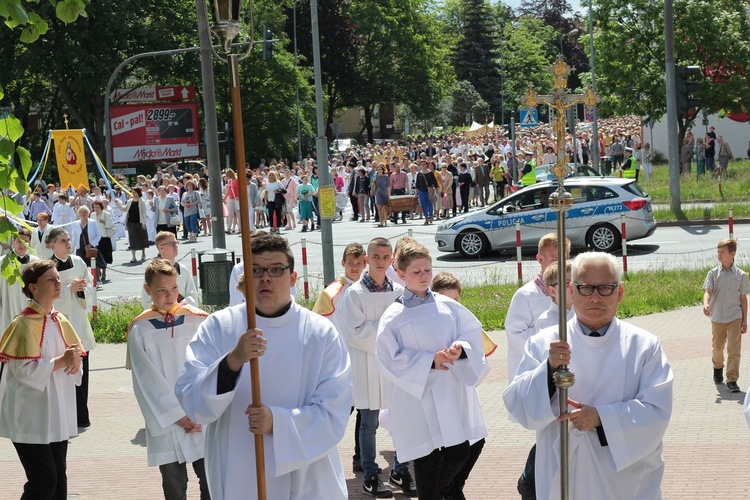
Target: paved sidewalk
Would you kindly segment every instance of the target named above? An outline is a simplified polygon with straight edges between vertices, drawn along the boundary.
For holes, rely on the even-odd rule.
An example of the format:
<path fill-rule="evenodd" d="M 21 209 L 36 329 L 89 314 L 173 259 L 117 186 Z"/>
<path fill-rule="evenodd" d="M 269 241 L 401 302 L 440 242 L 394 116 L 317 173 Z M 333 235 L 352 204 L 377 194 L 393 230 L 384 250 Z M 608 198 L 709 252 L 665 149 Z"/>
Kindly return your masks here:
<path fill-rule="evenodd" d="M 700 306 L 636 318 L 629 321 L 660 335 L 675 375 L 673 416 L 665 438 L 666 467 L 663 489 L 665 499 L 745 499 L 750 497 L 747 468 L 750 461 L 750 432 L 742 414 L 742 403 L 746 393 L 730 394 L 724 386 L 715 386 L 711 380 L 710 343 L 710 321 L 702 315 Z M 70 443 L 68 459 L 69 498 L 93 500 L 118 499 L 138 500 L 161 498 L 159 469 L 147 467 L 143 421 L 132 393 L 130 375 L 124 368 L 125 347 L 121 345 L 100 345 L 92 353 L 90 408 L 93 426 Z M 533 440 L 533 433 L 509 422 L 501 398 L 502 389 L 507 385 L 504 332 L 493 332 L 501 346 L 492 358 L 493 370 L 479 389 L 489 433 L 484 450 L 467 484 L 466 495 L 469 499 L 516 499 L 515 484 Z M 0 500 L 19 498 L 25 478 L 12 446 L 8 440 L 0 440 L 0 468 L 3 486 L 0 490 Z M 351 457 L 353 449 L 353 418 L 339 447 L 352 499 L 372 498 L 361 494 L 361 476 L 351 473 Z M 379 462 L 384 471 L 381 478 L 387 482 L 388 465 L 393 461 L 393 445 L 382 430 L 378 435 Z M 739 383 L 744 390 L 750 383 L 750 366 L 747 360 L 750 348 L 746 341 Z M 197 499 L 197 481 L 191 478 L 189 499 Z"/>

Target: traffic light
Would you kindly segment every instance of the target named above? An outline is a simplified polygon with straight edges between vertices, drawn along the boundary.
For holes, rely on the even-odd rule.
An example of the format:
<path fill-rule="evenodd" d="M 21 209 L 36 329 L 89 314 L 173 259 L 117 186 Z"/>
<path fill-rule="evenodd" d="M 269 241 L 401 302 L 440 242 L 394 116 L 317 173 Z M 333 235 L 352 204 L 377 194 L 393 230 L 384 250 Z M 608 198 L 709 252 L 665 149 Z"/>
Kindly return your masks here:
<path fill-rule="evenodd" d="M 701 83 L 688 80 L 693 76 L 701 74 L 701 68 L 698 66 L 675 66 L 675 76 L 677 95 L 677 108 L 679 114 L 686 114 L 691 108 L 697 108 L 701 106 L 701 99 L 693 96 L 701 89 Z"/>
<path fill-rule="evenodd" d="M 272 41 L 274 37 L 273 32 L 265 27 L 262 28 L 263 36 L 263 46 L 262 59 L 265 61 L 273 58 L 273 48 L 275 43 L 276 42 Z"/>

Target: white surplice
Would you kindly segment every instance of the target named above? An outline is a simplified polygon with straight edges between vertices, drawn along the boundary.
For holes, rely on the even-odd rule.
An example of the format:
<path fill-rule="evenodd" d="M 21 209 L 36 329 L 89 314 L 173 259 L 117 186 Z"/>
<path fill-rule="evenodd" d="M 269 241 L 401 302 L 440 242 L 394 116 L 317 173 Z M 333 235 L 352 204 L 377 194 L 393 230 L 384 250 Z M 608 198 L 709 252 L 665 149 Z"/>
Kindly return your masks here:
<path fill-rule="evenodd" d="M 552 302 L 552 298 L 545 294 L 535 281 L 530 281 L 517 290 L 514 294 L 508 307 L 505 325 L 506 334 L 508 341 L 508 381 L 512 380 L 516 372 L 524 352 L 524 346 L 526 342 L 535 332 L 535 324 L 540 315 L 547 310 Z"/>
<path fill-rule="evenodd" d="M 88 352 L 94 349 L 96 345 L 92 328 L 88 316 L 88 312 L 86 308 L 86 299 L 78 296 L 76 292 L 72 292 L 69 286 L 74 279 L 85 279 L 87 282 L 87 288 L 93 286 L 93 280 L 89 270 L 83 260 L 76 255 L 70 254 L 73 264 L 73 268 L 59 272 L 60 279 L 62 287 L 61 297 L 54 302 L 54 306 L 59 312 L 63 313 L 72 325 L 83 344 L 84 349 Z M 96 225 L 95 220 L 92 224 Z"/>
<path fill-rule="evenodd" d="M 31 248 L 36 256 L 42 259 L 48 259 L 53 255 L 53 251 L 46 246 L 46 238 L 49 233 L 55 226 L 48 224 L 42 232 L 38 226 L 31 232 Z"/>
<path fill-rule="evenodd" d="M 82 369 L 74 375 L 67 374 L 64 369 L 54 370 L 54 358 L 64 354 L 66 348 L 59 326 L 48 313 L 41 348 L 41 358 L 36 360 L 8 360 L 3 371 L 2 392 L 0 396 L 0 437 L 9 438 L 12 442 L 31 444 L 46 444 L 67 440 L 78 435 L 75 386 L 80 385 L 82 378 Z"/>
<path fill-rule="evenodd" d="M 596 429 L 582 433 L 569 423 L 570 499 L 661 499 L 660 487 L 664 469 L 662 454 L 662 440 L 671 416 L 673 375 L 658 338 L 652 334 L 615 318 L 603 337 L 590 337 L 583 334 L 576 316 L 567 323 L 572 356 L 569 368 L 577 378 L 567 394 L 572 400 L 597 408 L 608 446 L 601 445 Z M 558 393 L 549 398 L 547 363 L 549 343 L 558 338 L 557 328 L 550 327 L 529 339 L 517 376 L 504 391 L 503 398 L 508 411 L 525 427 L 536 431 L 536 497 L 554 500 L 560 497 L 559 455 L 560 435 Z"/>
<path fill-rule="evenodd" d="M 352 399 L 350 361 L 345 345 L 329 321 L 292 302 L 290 310 L 276 319 L 257 316 L 257 327 L 262 330 L 267 341 L 267 351 L 259 360 L 262 401 L 273 413 L 273 432 L 264 436 L 267 494 L 268 499 L 347 499 L 347 487 L 337 447 L 345 432 Z M 246 498 L 255 498 L 256 484 L 255 476 L 254 437 L 249 431 L 246 410 L 252 399 L 249 366 L 244 364 L 233 391 L 216 395 L 219 363 L 234 346 L 247 327 L 245 303 L 215 312 L 205 320 L 188 346 L 185 368 L 177 383 L 175 391 L 188 416 L 204 426 L 206 435 L 205 464 L 211 495 L 214 500 Z"/>
<path fill-rule="evenodd" d="M 439 294 L 434 294 L 435 301 L 407 309 L 399 302 L 392 304 L 385 312 L 380 322 L 377 340 L 377 355 L 378 366 L 388 385 L 392 433 L 399 460 L 403 462 L 426 456 L 437 448 L 451 446 L 485 437 L 486 430 L 475 386 L 485 374 L 485 359 L 483 350 L 481 325 L 471 312 L 453 300 Z M 435 353 L 459 342 L 466 354 L 466 359 L 458 359 L 447 371 L 431 369 Z"/>
<path fill-rule="evenodd" d="M 204 432 L 187 433 L 174 423 L 186 415 L 174 393 L 174 387 L 184 365 L 186 348 L 205 317 L 180 310 L 173 323 L 167 322 L 157 313 L 143 315 L 131 325 L 128 336 L 128 348 L 130 359 L 134 392 L 145 421 L 148 466 L 156 466 L 177 462 L 190 463 L 203 458 Z"/>
<path fill-rule="evenodd" d="M 557 325 L 559 329 L 559 305 L 553 302 L 548 309 L 539 316 L 534 326 L 535 330 L 535 334 L 548 327 Z M 574 315 L 574 311 L 572 307 L 567 309 L 566 322 L 570 320 Z"/>
<path fill-rule="evenodd" d="M 388 408 L 388 394 L 375 357 L 379 322 L 385 311 L 405 292 L 399 284 L 393 283 L 393 291 L 381 292 L 371 292 L 363 286 L 361 281 L 357 281 L 348 288 L 339 319 L 340 330 L 351 356 L 353 380 L 354 406 L 358 409 L 367 409 L 374 410 Z"/>

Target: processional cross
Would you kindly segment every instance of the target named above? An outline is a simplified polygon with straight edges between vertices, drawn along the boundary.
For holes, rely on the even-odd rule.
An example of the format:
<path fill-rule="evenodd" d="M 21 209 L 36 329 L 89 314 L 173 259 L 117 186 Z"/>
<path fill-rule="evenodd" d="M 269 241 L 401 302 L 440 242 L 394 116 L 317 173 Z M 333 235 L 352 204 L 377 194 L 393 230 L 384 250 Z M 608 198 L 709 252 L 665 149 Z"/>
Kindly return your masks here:
<path fill-rule="evenodd" d="M 555 110 L 555 118 L 552 127 L 557 143 L 557 162 L 552 171 L 557 178 L 559 189 L 549 197 L 549 205 L 557 214 L 558 268 L 558 283 L 559 337 L 561 341 L 567 342 L 567 312 L 564 275 L 566 266 L 565 223 L 565 213 L 575 203 L 572 195 L 564 189 L 564 180 L 568 170 L 565 160 L 565 140 L 566 110 L 582 102 L 588 108 L 594 108 L 600 100 L 590 86 L 584 94 L 567 93 L 567 78 L 571 70 L 560 54 L 549 69 L 555 80 L 552 94 L 539 96 L 531 85 L 526 94 L 518 101 L 531 112 L 538 104 L 546 104 Z M 561 500 L 569 500 L 569 479 L 568 420 L 561 420 L 560 425 L 560 456 Z M 575 382 L 575 375 L 563 364 L 552 375 L 559 394 L 559 407 L 561 416 L 568 412 L 567 391 Z"/>

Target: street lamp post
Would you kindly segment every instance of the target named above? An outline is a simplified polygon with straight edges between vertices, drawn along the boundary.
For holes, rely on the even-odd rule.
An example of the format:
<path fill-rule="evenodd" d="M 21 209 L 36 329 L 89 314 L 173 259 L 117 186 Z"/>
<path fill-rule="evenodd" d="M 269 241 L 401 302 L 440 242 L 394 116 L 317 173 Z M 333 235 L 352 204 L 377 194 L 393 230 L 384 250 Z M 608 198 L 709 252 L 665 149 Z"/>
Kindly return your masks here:
<path fill-rule="evenodd" d="M 594 110 L 592 126 L 592 142 L 590 145 L 594 169 L 601 174 L 600 167 L 599 137 L 598 132 L 598 107 L 595 107 Z M 590 49 L 590 58 L 591 86 L 593 91 L 596 92 L 595 61 L 593 31 L 593 17 L 592 0 L 588 0 L 588 17 Z"/>
<path fill-rule="evenodd" d="M 297 4 L 302 0 L 295 0 L 293 4 L 293 23 L 294 45 L 295 82 L 296 92 L 296 108 L 297 130 L 298 161 L 301 166 L 302 160 L 301 126 L 300 108 L 299 83 L 297 71 L 298 67 L 298 57 L 297 34 Z"/>

